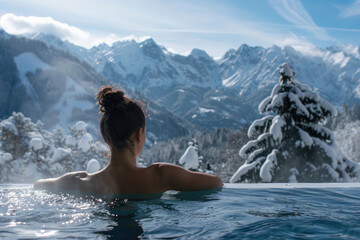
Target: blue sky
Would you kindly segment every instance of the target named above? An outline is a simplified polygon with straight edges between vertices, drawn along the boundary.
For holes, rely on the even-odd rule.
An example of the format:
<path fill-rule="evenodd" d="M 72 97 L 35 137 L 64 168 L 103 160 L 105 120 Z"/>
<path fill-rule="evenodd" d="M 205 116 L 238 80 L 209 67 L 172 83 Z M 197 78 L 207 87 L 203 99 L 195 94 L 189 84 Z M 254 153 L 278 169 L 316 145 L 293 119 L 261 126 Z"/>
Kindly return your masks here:
<path fill-rule="evenodd" d="M 134 0 L 130 1 L 114 0 L 21 0 L 1 0 L 0 5 L 0 26 L 10 33 L 17 34 L 40 31 L 54 34 L 64 39 L 89 48 L 102 42 L 110 44 L 115 41 L 132 38 L 140 40 L 146 37 L 151 37 L 160 44 L 176 52 L 181 53 L 197 48 L 204 49 L 211 55 L 215 57 L 221 57 L 229 48 L 237 48 L 244 43 L 252 46 L 291 45 L 301 48 L 323 47 L 340 44 L 346 44 L 360 45 L 360 0 L 209 0 L 196 1 L 190 0 L 177 1 L 161 0 Z"/>

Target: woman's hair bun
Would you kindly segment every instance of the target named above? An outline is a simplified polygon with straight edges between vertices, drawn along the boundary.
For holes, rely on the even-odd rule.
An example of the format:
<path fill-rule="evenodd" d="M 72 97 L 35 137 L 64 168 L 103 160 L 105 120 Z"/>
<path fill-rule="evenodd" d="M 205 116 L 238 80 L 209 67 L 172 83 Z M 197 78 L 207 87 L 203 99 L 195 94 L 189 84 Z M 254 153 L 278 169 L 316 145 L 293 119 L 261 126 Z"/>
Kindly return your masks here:
<path fill-rule="evenodd" d="M 129 99 L 127 98 L 122 90 L 118 90 L 110 86 L 102 86 L 96 96 L 96 98 L 98 101 L 99 108 L 101 113 L 105 114 L 106 113 L 110 113 L 117 108 L 119 108 L 128 102 Z"/>

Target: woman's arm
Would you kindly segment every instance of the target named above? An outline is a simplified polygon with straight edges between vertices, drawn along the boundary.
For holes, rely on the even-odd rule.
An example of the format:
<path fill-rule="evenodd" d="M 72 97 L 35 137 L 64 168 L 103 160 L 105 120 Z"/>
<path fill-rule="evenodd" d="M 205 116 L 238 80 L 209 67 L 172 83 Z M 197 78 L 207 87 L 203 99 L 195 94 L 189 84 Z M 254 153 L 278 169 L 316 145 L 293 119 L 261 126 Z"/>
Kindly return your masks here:
<path fill-rule="evenodd" d="M 64 191 L 79 190 L 81 187 L 83 180 L 88 176 L 88 172 L 72 172 L 74 173 L 69 173 L 57 178 L 41 179 L 36 182 L 35 181 L 34 188 L 37 189 L 41 190 L 58 191 Z"/>
<path fill-rule="evenodd" d="M 210 189 L 219 187 L 223 186 L 223 182 L 219 177 L 212 175 L 204 173 L 196 172 L 189 171 L 179 166 L 171 164 L 164 163 L 160 163 L 156 165 L 159 173 L 161 183 L 159 184 L 165 189 L 164 191 L 168 190 L 187 191 L 193 191 Z"/>

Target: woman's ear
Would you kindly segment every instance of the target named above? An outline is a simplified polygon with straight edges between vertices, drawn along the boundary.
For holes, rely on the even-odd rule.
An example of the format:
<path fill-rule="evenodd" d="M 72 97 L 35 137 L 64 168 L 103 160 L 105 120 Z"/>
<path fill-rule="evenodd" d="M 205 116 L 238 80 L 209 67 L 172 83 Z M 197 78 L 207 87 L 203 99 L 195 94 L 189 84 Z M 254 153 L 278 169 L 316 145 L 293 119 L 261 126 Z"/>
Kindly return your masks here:
<path fill-rule="evenodd" d="M 137 143 L 138 142 L 142 141 L 141 140 L 141 138 L 144 133 L 143 128 L 139 128 L 136 132 L 135 135 Z"/>

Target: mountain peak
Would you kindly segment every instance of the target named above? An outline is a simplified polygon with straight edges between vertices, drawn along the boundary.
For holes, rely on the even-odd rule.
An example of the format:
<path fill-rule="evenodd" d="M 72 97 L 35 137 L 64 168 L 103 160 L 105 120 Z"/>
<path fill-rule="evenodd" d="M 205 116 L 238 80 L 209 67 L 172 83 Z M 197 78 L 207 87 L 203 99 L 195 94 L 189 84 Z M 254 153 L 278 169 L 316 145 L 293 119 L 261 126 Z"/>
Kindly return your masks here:
<path fill-rule="evenodd" d="M 105 49 L 109 49 L 110 47 L 107 43 L 103 42 L 103 43 L 98 44 L 100 45 L 94 46 L 91 48 Z"/>
<path fill-rule="evenodd" d="M 224 57 L 223 55 L 222 59 L 226 59 L 230 57 L 235 55 L 236 54 L 236 50 L 233 48 L 229 49 L 229 50 L 225 52 Z"/>
<path fill-rule="evenodd" d="M 142 45 L 155 46 L 153 47 L 158 46 L 156 47 L 160 46 L 152 39 L 154 38 L 149 38 L 145 39 L 143 42 L 142 40 Z"/>
<path fill-rule="evenodd" d="M 280 47 L 276 45 L 272 45 L 270 49 L 275 52 L 280 52 L 281 50 L 281 48 Z"/>
<path fill-rule="evenodd" d="M 140 44 L 140 47 L 145 55 L 154 59 L 160 59 L 164 57 L 164 53 L 162 48 L 151 38 L 148 38 Z"/>
<path fill-rule="evenodd" d="M 238 48 L 238 52 L 240 50 L 246 50 L 250 48 L 247 44 L 243 44 L 239 46 L 241 47 Z"/>
<path fill-rule="evenodd" d="M 204 58 L 206 59 L 211 58 L 204 50 L 198 49 L 196 48 L 192 50 L 189 56 L 191 56 L 195 58 Z"/>

